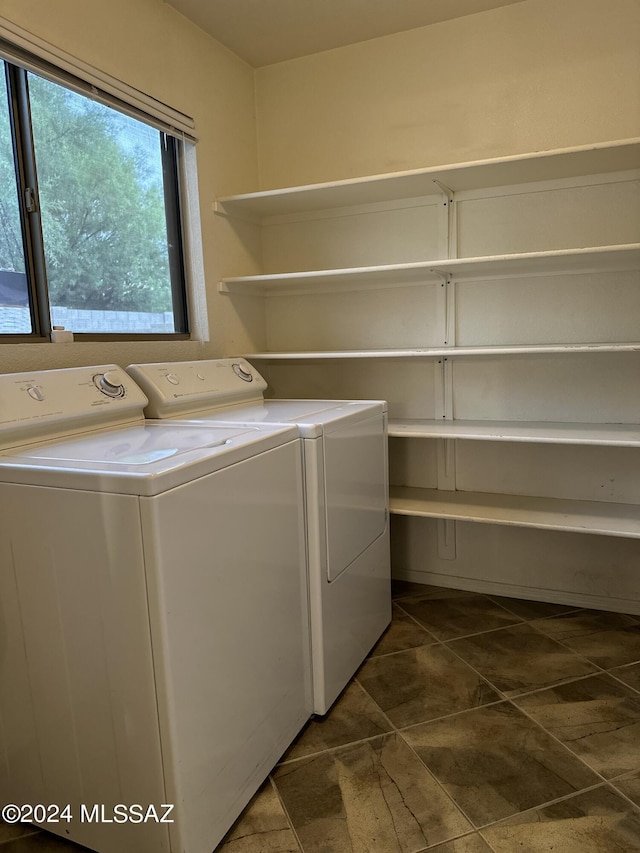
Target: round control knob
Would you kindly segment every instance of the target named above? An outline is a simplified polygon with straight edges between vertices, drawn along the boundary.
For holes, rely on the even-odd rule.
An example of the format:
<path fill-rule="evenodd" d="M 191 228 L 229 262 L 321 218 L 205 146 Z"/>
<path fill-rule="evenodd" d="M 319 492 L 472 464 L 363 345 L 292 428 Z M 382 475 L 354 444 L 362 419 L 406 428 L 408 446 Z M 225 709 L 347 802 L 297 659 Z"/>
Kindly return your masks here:
<path fill-rule="evenodd" d="M 100 391 L 107 396 L 113 398 L 123 397 L 125 394 L 125 386 L 119 380 L 118 374 L 114 371 L 109 371 L 103 374 L 97 374 L 94 378 L 94 383 L 98 389 Z"/>
<path fill-rule="evenodd" d="M 247 382 L 253 382 L 253 376 L 250 372 L 246 371 L 240 363 L 235 363 L 231 366 L 233 370 L 238 377 Z"/>
<path fill-rule="evenodd" d="M 180 380 L 179 379 L 177 375 L 173 373 L 168 373 L 166 376 L 167 381 L 171 384 L 174 385 L 178 385 Z"/>

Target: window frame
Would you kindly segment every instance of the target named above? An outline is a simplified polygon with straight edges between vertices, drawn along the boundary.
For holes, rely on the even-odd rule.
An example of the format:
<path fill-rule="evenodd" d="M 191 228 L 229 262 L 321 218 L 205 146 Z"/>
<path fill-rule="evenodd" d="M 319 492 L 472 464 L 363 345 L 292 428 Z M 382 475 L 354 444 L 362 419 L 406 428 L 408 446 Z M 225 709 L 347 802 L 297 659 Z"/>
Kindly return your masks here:
<path fill-rule="evenodd" d="M 161 152 L 165 217 L 174 327 L 174 333 L 132 332 L 73 332 L 75 341 L 171 341 L 190 340 L 187 270 L 185 254 L 182 167 L 186 134 L 177 134 L 173 128 L 110 95 L 96 89 L 95 85 L 73 78 L 70 85 L 70 74 L 57 69 L 51 70 L 51 65 L 34 57 L 28 62 L 18 62 L 1 49 L 3 42 L 0 38 L 0 59 L 4 61 L 8 98 L 8 105 L 23 243 L 32 332 L 0 334 L 0 343 L 50 343 L 52 327 L 37 179 L 37 167 L 29 101 L 28 72 L 42 76 L 54 83 L 96 101 L 152 127 L 158 132 Z M 26 189 L 32 192 L 35 203 L 32 210 L 27 210 Z"/>

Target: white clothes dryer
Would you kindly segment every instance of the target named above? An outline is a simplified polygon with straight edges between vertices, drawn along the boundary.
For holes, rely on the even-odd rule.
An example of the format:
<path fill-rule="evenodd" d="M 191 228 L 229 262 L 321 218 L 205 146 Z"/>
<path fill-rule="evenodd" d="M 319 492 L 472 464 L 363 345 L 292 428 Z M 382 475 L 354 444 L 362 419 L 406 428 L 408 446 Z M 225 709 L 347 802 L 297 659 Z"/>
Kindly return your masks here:
<path fill-rule="evenodd" d="M 150 399 L 146 412 L 147 418 L 179 418 L 186 423 L 296 424 L 302 439 L 304 467 L 311 624 L 314 713 L 326 713 L 391 620 L 387 449 L 387 413 L 384 401 L 279 400 L 263 399 L 267 384 L 257 371 L 244 359 L 223 359 L 206 361 L 137 365 L 126 368 Z"/>
<path fill-rule="evenodd" d="M 312 712 L 300 440 L 295 427 L 202 425 L 192 426 L 144 421 L 145 396 L 123 370 L 109 366 L 0 375 L 0 741 L 0 798 L 3 803 L 57 804 L 65 813 L 42 827 L 103 853 L 211 853 Z M 173 822 L 137 819 L 127 809 L 135 805 Z"/>

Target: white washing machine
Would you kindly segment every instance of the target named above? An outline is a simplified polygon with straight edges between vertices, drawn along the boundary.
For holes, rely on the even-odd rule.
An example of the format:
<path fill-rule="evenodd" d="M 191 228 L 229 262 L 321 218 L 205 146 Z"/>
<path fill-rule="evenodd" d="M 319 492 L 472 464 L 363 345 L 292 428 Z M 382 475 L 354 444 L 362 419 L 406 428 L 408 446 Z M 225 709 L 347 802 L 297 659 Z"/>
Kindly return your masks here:
<path fill-rule="evenodd" d="M 112 366 L 0 375 L 0 799 L 3 804 L 51 804 L 64 811 L 43 827 L 102 853 L 210 853 L 311 714 L 309 636 L 300 441 L 295 427 L 191 426 L 144 421 L 145 396 L 123 370 Z M 129 806 L 144 809 L 145 822 Z"/>
<path fill-rule="evenodd" d="M 126 368 L 150 399 L 146 412 L 148 418 L 179 418 L 188 423 L 296 424 L 301 435 L 304 458 L 312 648 L 314 711 L 324 715 L 389 623 L 391 616 L 387 455 L 387 405 L 380 401 L 272 400 L 263 397 L 267 384 L 257 371 L 242 358 L 204 361 L 138 365 Z"/>

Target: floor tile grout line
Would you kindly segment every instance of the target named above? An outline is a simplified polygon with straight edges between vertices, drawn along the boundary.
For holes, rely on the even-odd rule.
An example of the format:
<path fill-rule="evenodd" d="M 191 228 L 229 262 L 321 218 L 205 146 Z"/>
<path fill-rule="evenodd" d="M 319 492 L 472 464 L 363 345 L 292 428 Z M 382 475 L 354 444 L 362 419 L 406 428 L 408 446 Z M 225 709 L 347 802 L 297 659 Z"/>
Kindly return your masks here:
<path fill-rule="evenodd" d="M 620 782 L 628 781 L 637 776 L 639 783 L 640 781 L 640 768 L 630 771 L 625 771 L 625 772 L 614 777 L 608 781 L 613 784 Z"/>
<path fill-rule="evenodd" d="M 508 699 L 507 695 L 499 688 L 495 685 L 472 664 L 466 660 L 454 649 L 446 642 L 443 642 L 443 646 L 449 650 L 456 658 L 468 667 L 486 684 L 498 693 L 504 700 Z M 483 706 L 475 706 L 479 708 Z M 489 704 L 496 704 L 494 703 L 486 703 Z"/>
<path fill-rule="evenodd" d="M 494 701 L 464 709 L 440 716 L 424 720 L 401 727 L 396 728 L 397 733 L 401 734 L 412 730 L 419 727 L 434 723 L 445 721 L 481 710 L 487 709 L 509 701 L 505 696 Z"/>
<path fill-rule="evenodd" d="M 362 666 L 370 660 L 379 660 L 408 652 L 414 651 L 417 649 L 442 643 L 434 638 L 434 640 L 430 642 L 421 644 L 404 649 L 400 649 L 392 652 L 388 652 L 380 654 L 373 654 L 366 658 L 363 662 Z"/>
<path fill-rule="evenodd" d="M 515 818 L 547 808 L 578 797 L 591 792 L 610 787 L 609 783 L 605 781 L 573 792 L 566 795 L 523 810 L 500 819 L 492 823 L 484 824 L 477 828 L 476 832 L 489 844 L 483 833 L 486 831 L 502 825 L 507 825 Z M 636 812 L 640 813 L 640 807 L 631 801 L 628 801 Z M 623 799 L 628 799 L 623 795 Z"/>
<path fill-rule="evenodd" d="M 617 664 L 611 667 L 606 668 L 572 648 L 566 643 L 547 633 L 533 623 L 540 621 L 548 621 L 556 617 L 547 617 L 543 620 L 536 619 L 524 624 L 529 624 L 534 630 L 543 636 L 561 646 L 573 655 L 580 659 L 591 666 L 595 667 L 596 671 L 583 676 L 579 676 L 575 678 L 569 678 L 568 681 L 560 681 L 556 684 L 568 683 L 575 680 L 604 673 L 611 674 L 610 670 L 626 666 L 632 666 L 637 663 L 640 663 L 640 659 L 636 661 L 629 662 L 625 664 Z M 551 689 L 556 683 L 545 687 L 537 688 L 531 692 L 538 692 L 545 689 Z M 585 612 L 584 609 L 581 611 L 571 611 L 572 615 L 578 612 Z M 448 644 L 455 642 L 455 640 L 444 641 Z M 467 639 L 465 636 L 457 639 Z M 513 628 L 518 626 L 509 626 Z M 525 695 L 524 693 L 517 695 Z M 640 693 L 640 690 L 636 691 Z"/>
<path fill-rule="evenodd" d="M 270 785 L 283 811 L 286 820 L 293 834 L 295 840 L 299 848 L 299 853 L 305 853 L 304 848 L 300 839 L 284 802 L 281 796 L 276 783 L 271 773 L 269 773 L 268 780 Z"/>
<path fill-rule="evenodd" d="M 494 605 L 500 608 L 510 615 L 519 620 L 519 623 L 462 635 L 455 637 L 445 638 L 435 637 L 439 642 L 452 642 L 459 639 L 465 639 L 483 634 L 516 626 L 516 624 L 529 624 L 536 630 L 553 640 L 569 648 L 566 644 L 551 635 L 547 634 L 532 623 L 539 622 L 545 622 L 570 615 L 574 616 L 579 613 L 609 613 L 610 611 L 591 610 L 584 607 L 571 607 L 567 605 L 569 609 L 561 613 L 544 616 L 535 616 L 531 618 L 525 618 L 494 599 L 490 594 L 469 592 L 467 597 L 482 597 L 490 601 Z M 405 600 L 413 600 L 421 597 L 419 593 L 412 596 L 407 596 L 402 599 L 394 601 L 406 615 L 411 618 L 423 629 L 433 634 L 433 631 L 417 618 L 403 609 L 400 601 Z M 635 616 L 628 614 L 620 614 L 636 620 L 640 626 L 640 616 Z M 423 595 L 425 601 L 437 601 L 438 598 Z M 599 665 L 582 655 L 587 660 L 594 665 L 603 668 Z M 571 649 L 576 655 L 575 650 Z"/>
<path fill-rule="evenodd" d="M 374 741 L 398 733 L 395 727 L 392 731 L 384 732 L 374 735 L 347 742 L 323 749 L 294 758 L 279 762 L 276 766 L 277 768 L 290 766 L 306 760 L 315 759 L 323 755 L 335 753 L 335 752 L 365 743 Z"/>
<path fill-rule="evenodd" d="M 524 617 L 509 610 L 507 607 L 496 601 L 489 595 L 485 593 L 481 593 L 477 595 L 482 595 L 482 597 L 489 601 L 494 605 L 505 611 L 507 613 L 522 621 L 527 621 Z"/>
<path fill-rule="evenodd" d="M 377 734 L 345 742 L 332 747 L 328 746 L 326 748 L 285 760 L 280 760 L 275 767 L 283 766 L 309 758 L 316 757 L 325 753 L 331 752 L 348 746 L 373 740 L 376 738 L 396 732 L 397 728 L 384 711 L 376 701 L 359 681 L 356 674 L 352 677 L 347 686 L 356 685 L 364 694 L 367 699 L 375 705 L 375 707 L 390 727 L 390 731 L 386 732 L 382 731 Z M 340 699 L 341 694 L 329 710 L 329 715 Z"/>
<path fill-rule="evenodd" d="M 380 712 L 384 718 L 391 727 L 393 732 L 397 732 L 398 728 L 389 717 L 385 711 L 364 686 L 359 679 L 357 673 L 353 678 L 353 682 L 357 684 L 364 693 Z"/>
<path fill-rule="evenodd" d="M 471 838 L 475 836 L 480 837 L 479 831 L 475 829 L 471 831 L 444 842 L 438 842 L 425 848 L 413 852 L 416 853 L 430 853 L 440 846 L 444 844 L 448 845 L 466 838 Z M 491 853 L 495 853 L 494 849 L 489 845 L 487 844 Z"/>
<path fill-rule="evenodd" d="M 403 736 L 402 731 L 398 731 L 397 734 L 410 751 L 416 758 L 420 764 L 427 772 L 430 777 L 443 792 L 446 797 L 469 824 L 474 832 L 477 828 L 474 822 L 461 805 L 457 803 L 455 799 L 440 780 L 436 776 L 411 745 Z M 466 832 L 459 836 L 455 836 L 447 841 L 451 841 L 472 833 Z M 440 843 L 446 843 L 443 841 Z"/>
<path fill-rule="evenodd" d="M 494 847 L 481 835 L 482 831 L 510 820 L 523 814 L 547 807 L 590 791 L 609 786 L 609 781 L 601 777 L 597 783 L 582 789 L 576 790 L 562 797 L 556 798 L 514 813 L 498 820 L 487 824 L 476 824 L 459 803 L 453 797 L 408 742 L 403 736 L 403 740 L 416 757 L 428 771 L 430 775 L 462 814 L 469 822 L 473 828 L 472 832 L 465 833 L 448 840 L 449 842 L 475 834 L 480 835 L 493 852 Z M 444 841 L 425 849 L 426 852 Z M 399 730 L 398 734 L 402 736 L 404 730 Z M 640 812 L 640 808 L 633 804 L 636 810 Z"/>
<path fill-rule="evenodd" d="M 432 629 L 427 627 L 424 623 L 420 622 L 417 617 L 415 617 L 403 610 L 403 613 L 413 619 L 421 628 L 434 636 L 437 642 L 445 643 L 460 639 L 466 639 L 470 637 L 476 636 L 510 628 L 512 628 L 520 624 L 528 624 L 521 617 L 513 616 L 520 621 L 511 624 L 474 632 L 453 637 L 438 637 L 434 634 Z"/>
<path fill-rule="evenodd" d="M 552 688 L 561 684 L 566 683 L 586 677 L 602 674 L 608 672 L 595 663 L 564 644 L 558 641 L 531 625 L 532 628 L 538 633 L 561 646 L 577 658 L 595 668 L 596 671 L 573 677 L 573 676 L 539 687 L 534 688 L 530 691 L 526 691 L 526 696 L 530 693 Z M 478 670 L 455 649 L 450 645 L 460 640 L 469 639 L 469 637 L 461 637 L 454 639 L 442 642 L 462 661 L 472 668 L 475 672 L 487 681 L 492 687 L 503 695 L 508 699 L 513 697 L 508 697 L 505 692 L 499 688 Z M 520 626 L 510 626 L 508 627 L 515 628 Z M 496 630 L 500 631 L 505 630 L 501 628 Z M 524 692 L 516 695 L 525 695 Z M 487 634 L 495 632 L 484 632 Z"/>
<path fill-rule="evenodd" d="M 523 619 L 527 622 L 550 619 L 569 613 L 587 610 L 584 607 L 567 605 L 566 604 L 567 610 L 560 613 L 556 613 L 545 616 L 536 616 L 529 619 L 521 616 L 514 611 L 509 609 L 507 605 L 496 602 L 494 596 L 491 594 L 485 594 L 492 602 L 501 606 L 509 612 Z M 536 601 L 538 600 L 516 598 L 515 601 Z M 555 602 L 541 602 L 536 603 L 549 604 L 555 604 Z M 566 605 L 558 605 L 557 606 L 561 607 Z M 499 598 L 504 596 L 495 596 Z"/>
<path fill-rule="evenodd" d="M 591 771 L 601 778 L 606 784 L 611 784 L 611 780 L 606 777 L 592 766 L 569 746 L 561 740 L 543 724 L 537 720 L 525 709 L 516 704 L 516 700 L 521 697 L 515 697 L 511 701 L 513 705 L 535 723 L 541 727 L 546 733 L 564 747 L 583 764 Z M 640 771 L 640 765 L 636 768 L 624 772 L 630 774 Z M 575 680 L 585 680 L 590 677 L 595 677 L 592 675 L 581 679 Z M 614 778 L 618 779 L 625 774 L 620 774 L 620 776 Z"/>
<path fill-rule="evenodd" d="M 438 641 L 428 646 L 438 645 L 445 649 L 449 650 L 462 664 L 467 667 L 485 684 L 497 693 L 500 698 L 495 701 L 485 703 L 436 717 L 410 724 L 406 726 L 397 726 L 387 717 L 396 731 L 400 731 L 437 720 L 445 719 L 472 711 L 478 708 L 498 704 L 503 701 L 507 701 L 509 697 L 480 672 L 470 663 L 463 658 L 454 650 L 447 643 L 452 641 Z M 361 684 L 362 688 L 375 703 L 375 699 L 367 692 L 365 687 Z M 400 654 L 403 652 L 395 652 L 383 657 L 389 657 L 393 654 Z M 415 649 L 411 649 L 403 651 L 415 651 Z M 381 709 L 382 713 L 386 716 L 385 711 Z M 380 707 L 377 702 L 376 705 Z"/>
<path fill-rule="evenodd" d="M 611 780 L 607 780 L 607 786 L 613 789 L 613 791 L 627 801 L 633 806 L 634 810 L 640 814 L 640 803 L 635 802 L 626 794 L 622 791 L 617 788 L 615 782 Z M 616 781 L 620 782 L 625 780 L 619 779 Z"/>
<path fill-rule="evenodd" d="M 606 781 L 600 781 L 595 784 L 571 792 L 565 795 L 522 810 L 513 814 L 489 823 L 479 826 L 476 830 L 480 833 L 486 830 L 506 823 L 514 818 L 559 804 L 578 796 L 607 787 Z"/>
<path fill-rule="evenodd" d="M 547 604 L 556 604 L 556 602 L 547 602 L 536 599 L 521 598 L 520 596 L 506 596 L 491 592 L 483 592 L 451 587 L 437 587 L 438 593 L 416 592 L 391 598 L 393 602 L 414 598 L 436 598 L 441 593 L 457 593 L 462 597 L 469 597 L 478 596 L 488 598 L 494 603 L 503 608 L 519 618 L 524 619 L 505 605 L 494 600 L 500 598 L 511 600 Z M 523 620 L 528 622 L 554 618 L 578 612 L 616 614 L 626 616 L 634 620 L 640 625 L 640 613 L 634 614 L 626 612 L 605 610 L 598 608 L 591 608 L 584 605 L 577 605 L 561 604 L 557 606 L 568 608 L 562 613 L 558 613 L 547 616 L 539 616 Z M 411 582 L 422 585 L 427 589 L 436 587 L 429 584 L 421 584 L 421 582 Z"/>
<path fill-rule="evenodd" d="M 495 847 L 483 836 L 479 830 L 477 830 L 477 834 L 480 839 L 484 842 L 488 849 L 488 853 L 498 853 Z"/>
<path fill-rule="evenodd" d="M 402 600 L 412 598 L 431 596 L 436 596 L 443 592 L 456 592 L 465 593 L 465 590 L 455 590 L 452 588 L 435 586 L 435 585 L 419 583 L 415 583 L 424 589 L 411 592 L 405 595 L 403 594 L 395 596 L 392 590 L 392 601 Z M 392 586 L 396 579 L 392 579 Z M 469 596 L 475 593 L 469 592 Z M 432 593 L 428 591 L 432 589 Z"/>
<path fill-rule="evenodd" d="M 489 601 L 495 606 L 503 610 L 521 622 L 529 623 L 537 621 L 552 619 L 565 614 L 586 611 L 584 607 L 566 605 L 567 609 L 561 613 L 556 613 L 544 616 L 525 617 L 511 609 L 505 604 L 496 600 L 496 596 L 488 593 L 470 592 L 460 597 L 479 597 L 484 598 Z M 394 601 L 408 616 L 412 616 L 403 609 L 400 602 L 404 600 L 412 600 L 416 598 L 424 597 L 424 601 L 435 601 L 439 600 L 435 595 L 431 597 L 427 595 L 414 594 Z M 427 630 L 426 626 L 419 622 L 416 617 L 411 617 L 423 628 Z M 553 602 L 540 602 L 543 603 L 553 604 Z M 464 591 L 454 590 L 454 592 L 466 592 Z M 474 636 L 475 634 L 463 635 L 466 636 Z M 488 629 L 491 630 L 501 630 L 499 629 Z M 527 599 L 517 599 L 519 601 Z M 475 632 L 478 633 L 486 633 L 484 632 Z"/>
<path fill-rule="evenodd" d="M 457 637 L 441 639 L 432 634 L 434 638 L 432 642 L 426 643 L 411 647 L 407 649 L 402 649 L 377 655 L 371 655 L 364 660 L 362 666 L 370 660 L 376 660 L 402 654 L 413 651 L 420 648 L 438 645 L 445 647 L 450 648 L 448 644 L 461 640 L 505 630 L 516 627 L 528 623 L 522 622 L 509 625 Z M 429 633 L 428 629 L 409 614 L 405 614 L 414 620 L 418 626 Z M 469 665 L 463 658 L 459 658 Z"/>
<path fill-rule="evenodd" d="M 608 670 L 593 660 L 582 654 L 569 646 L 568 644 L 561 640 L 548 634 L 534 624 L 530 625 L 538 632 L 562 646 L 576 655 L 602 672 L 607 672 Z M 629 666 L 635 663 L 640 663 L 640 659 L 637 661 L 628 662 Z M 609 668 L 616 668 L 616 666 L 623 666 L 627 664 L 619 664 Z"/>
<path fill-rule="evenodd" d="M 495 701 L 489 702 L 443 715 L 440 717 L 424 720 L 405 726 L 397 726 L 386 714 L 386 713 L 366 689 L 358 680 L 358 682 L 363 689 L 381 711 L 396 731 L 400 731 L 415 725 L 420 725 L 435 719 L 443 719 L 457 715 L 477 708 L 495 704 L 508 699 L 508 698 L 500 689 L 496 687 L 481 673 L 454 651 L 447 646 L 446 642 L 439 641 L 424 647 L 430 648 L 432 646 L 438 645 L 442 648 L 451 652 L 464 665 L 473 671 L 474 674 L 486 685 L 496 692 L 500 698 Z M 401 654 L 404 652 L 397 652 L 391 654 Z M 415 649 L 403 650 L 406 651 L 415 651 Z M 382 657 L 392 657 L 390 654 Z"/>
<path fill-rule="evenodd" d="M 514 702 L 522 698 L 528 697 L 539 693 L 568 685 L 573 684 L 579 681 L 586 680 L 590 678 L 598 677 L 609 674 L 605 671 L 596 671 L 572 677 L 569 677 L 552 683 L 548 685 L 517 693 L 516 695 L 505 697 Z M 620 682 L 621 686 L 624 683 Z"/>
<path fill-rule="evenodd" d="M 20 835 L 0 842 L 0 849 L 4 846 L 18 842 L 22 841 L 22 839 L 28 838 L 32 838 L 37 835 L 40 835 L 45 832 L 49 832 L 41 827 L 33 826 L 33 831 L 28 831 Z M 62 836 L 55 836 L 59 838 L 62 838 Z"/>
<path fill-rule="evenodd" d="M 411 620 L 421 629 L 425 631 L 429 636 L 433 637 L 436 642 L 439 639 L 423 624 L 412 614 L 407 612 L 398 602 L 395 602 L 398 608 L 405 616 Z"/>
<path fill-rule="evenodd" d="M 608 781 L 599 771 L 589 765 L 586 761 L 542 724 L 541 722 L 537 720 L 523 708 L 519 707 L 514 701 L 509 700 L 513 706 L 537 726 L 541 729 L 566 751 L 570 753 L 574 757 L 585 767 L 601 779 L 604 784 Z"/>
<path fill-rule="evenodd" d="M 636 688 L 623 681 L 620 677 L 614 674 L 614 670 L 622 667 L 613 667 L 610 669 L 605 671 L 605 673 L 627 688 L 633 691 L 638 694 L 640 699 L 640 687 Z M 640 661 L 628 665 L 629 667 L 636 666 Z"/>

